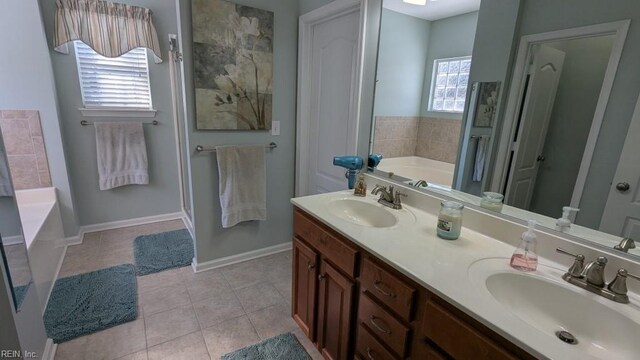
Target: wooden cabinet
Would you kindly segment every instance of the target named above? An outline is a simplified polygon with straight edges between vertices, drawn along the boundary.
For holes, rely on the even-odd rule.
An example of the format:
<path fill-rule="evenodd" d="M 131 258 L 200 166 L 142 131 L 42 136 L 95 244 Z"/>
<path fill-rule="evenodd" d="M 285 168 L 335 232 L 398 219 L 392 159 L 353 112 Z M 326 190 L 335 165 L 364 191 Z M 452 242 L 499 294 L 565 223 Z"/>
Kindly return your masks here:
<path fill-rule="evenodd" d="M 393 268 L 299 209 L 295 209 L 294 220 L 292 316 L 302 330 L 314 343 L 325 359 L 338 360 L 356 359 L 379 360 L 384 359 L 397 360 L 406 359 L 429 360 L 456 359 L 535 359 L 532 356 L 465 314 Z"/>
<path fill-rule="evenodd" d="M 351 333 L 352 300 L 354 291 L 354 283 L 346 277 L 340 274 L 334 267 L 322 259 L 319 278 L 317 332 L 318 330 L 317 342 L 318 348 L 326 359 L 348 359 Z"/>
<path fill-rule="evenodd" d="M 316 296 L 318 269 L 318 254 L 300 240 L 294 237 L 293 243 L 292 266 L 293 291 L 292 292 L 292 314 L 294 319 L 306 336 L 313 341 L 315 341 L 315 325 L 316 303 Z"/>

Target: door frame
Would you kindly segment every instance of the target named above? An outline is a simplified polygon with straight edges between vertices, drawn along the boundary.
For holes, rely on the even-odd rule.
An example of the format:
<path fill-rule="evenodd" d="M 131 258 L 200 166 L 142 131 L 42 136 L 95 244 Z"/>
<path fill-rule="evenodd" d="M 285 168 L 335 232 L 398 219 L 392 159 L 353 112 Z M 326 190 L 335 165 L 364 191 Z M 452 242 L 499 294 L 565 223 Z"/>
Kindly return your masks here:
<path fill-rule="evenodd" d="M 500 192 L 505 188 L 508 173 L 511 148 L 516 129 L 516 118 L 520 111 L 528 66 L 532 53 L 533 45 L 542 44 L 546 42 L 576 39 L 606 35 L 615 35 L 610 57 L 605 74 L 599 98 L 595 109 L 590 131 L 574 188 L 570 206 L 579 207 L 582 198 L 584 187 L 610 95 L 617 70 L 626 39 L 631 20 L 630 19 L 618 21 L 522 36 L 519 43 L 517 55 L 513 71 L 504 120 L 502 127 L 491 184 L 491 191 Z"/>
<path fill-rule="evenodd" d="M 307 165 L 310 161 L 309 144 L 311 121 L 310 123 L 312 76 L 311 71 L 313 30 L 314 26 L 352 12 L 356 9 L 360 8 L 360 17 L 356 77 L 356 84 L 350 96 L 352 104 L 356 105 L 355 114 L 356 138 L 353 142 L 353 153 L 356 154 L 358 142 L 357 138 L 360 121 L 360 99 L 362 88 L 362 66 L 364 47 L 364 31 L 366 24 L 366 11 L 368 0 L 337 0 L 299 17 L 298 70 L 297 102 L 296 125 L 296 158 L 295 181 L 295 196 L 303 196 L 309 194 L 307 188 L 309 177 Z"/>

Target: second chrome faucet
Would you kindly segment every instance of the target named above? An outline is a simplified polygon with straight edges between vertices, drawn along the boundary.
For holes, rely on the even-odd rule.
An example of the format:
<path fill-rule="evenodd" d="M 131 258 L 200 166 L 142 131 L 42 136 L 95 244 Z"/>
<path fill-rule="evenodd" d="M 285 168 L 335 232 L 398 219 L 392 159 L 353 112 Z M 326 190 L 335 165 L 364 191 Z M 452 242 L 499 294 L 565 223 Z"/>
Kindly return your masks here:
<path fill-rule="evenodd" d="M 640 281 L 640 276 L 634 275 L 629 273 L 624 269 L 618 269 L 615 279 L 607 285 L 605 281 L 605 276 L 604 272 L 607 262 L 607 258 L 603 256 L 599 257 L 594 261 L 584 264 L 585 257 L 581 254 L 573 254 L 561 248 L 556 248 L 557 252 L 574 257 L 574 263 L 562 277 L 566 281 L 574 285 L 619 303 L 629 303 L 629 299 L 627 293 L 626 279 L 629 277 Z"/>

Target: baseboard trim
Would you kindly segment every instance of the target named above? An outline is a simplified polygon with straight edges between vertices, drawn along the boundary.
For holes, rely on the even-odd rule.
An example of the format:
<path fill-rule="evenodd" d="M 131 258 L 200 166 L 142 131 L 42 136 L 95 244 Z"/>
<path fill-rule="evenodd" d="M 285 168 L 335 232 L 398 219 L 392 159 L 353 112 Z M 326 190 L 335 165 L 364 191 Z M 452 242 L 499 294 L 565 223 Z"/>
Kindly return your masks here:
<path fill-rule="evenodd" d="M 144 217 L 123 220 L 89 225 L 81 226 L 83 233 L 109 230 L 119 228 L 146 224 L 158 222 L 178 219 L 182 219 L 184 213 L 180 212 L 176 212 L 174 213 L 170 213 Z"/>
<path fill-rule="evenodd" d="M 48 338 L 45 345 L 41 359 L 46 360 L 54 360 L 57 348 L 57 344 L 55 344 L 51 338 Z"/>
<path fill-rule="evenodd" d="M 214 269 L 225 266 L 273 254 L 285 251 L 291 250 L 292 246 L 292 242 L 289 242 L 280 244 L 243 253 L 201 263 L 198 263 L 194 257 L 192 264 L 192 268 L 196 273 Z"/>
<path fill-rule="evenodd" d="M 144 217 L 94 224 L 81 226 L 78 235 L 66 238 L 65 241 L 67 245 L 77 245 L 82 244 L 84 234 L 92 232 L 103 231 L 125 227 L 141 225 L 164 221 L 180 219 L 184 220 L 185 216 L 183 212 L 176 212 L 174 213 L 170 213 Z"/>

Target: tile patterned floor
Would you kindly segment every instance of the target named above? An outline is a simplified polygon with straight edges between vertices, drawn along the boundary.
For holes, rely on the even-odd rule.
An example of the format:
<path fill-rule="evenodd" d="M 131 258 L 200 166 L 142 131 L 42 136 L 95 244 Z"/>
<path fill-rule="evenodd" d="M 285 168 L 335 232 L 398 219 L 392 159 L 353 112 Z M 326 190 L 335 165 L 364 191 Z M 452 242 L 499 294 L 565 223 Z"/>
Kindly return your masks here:
<path fill-rule="evenodd" d="M 194 274 L 190 267 L 169 270 L 138 278 L 138 293 L 139 315 L 137 320 L 59 344 L 55 359 L 154 360 L 158 359 L 177 360 L 219 359 L 224 354 L 284 332 L 292 331 L 315 360 L 323 358 L 297 327 L 290 315 L 291 283 L 291 252 L 284 252 L 210 271 Z M 86 272 L 123 263 L 133 263 L 133 241 L 136 236 L 184 228 L 182 221 L 176 220 L 86 234 L 82 245 L 69 246 L 59 277 Z"/>

